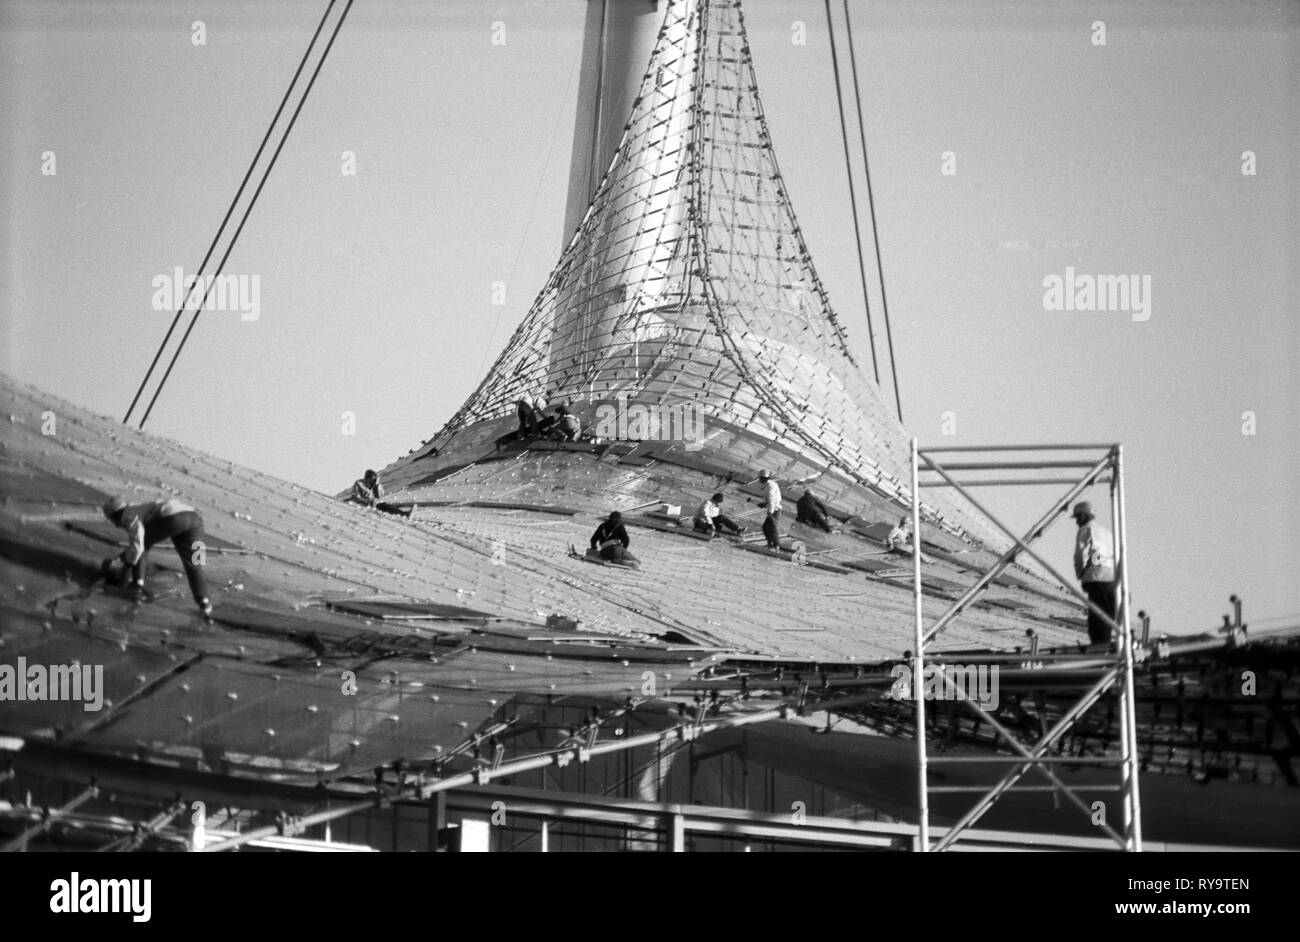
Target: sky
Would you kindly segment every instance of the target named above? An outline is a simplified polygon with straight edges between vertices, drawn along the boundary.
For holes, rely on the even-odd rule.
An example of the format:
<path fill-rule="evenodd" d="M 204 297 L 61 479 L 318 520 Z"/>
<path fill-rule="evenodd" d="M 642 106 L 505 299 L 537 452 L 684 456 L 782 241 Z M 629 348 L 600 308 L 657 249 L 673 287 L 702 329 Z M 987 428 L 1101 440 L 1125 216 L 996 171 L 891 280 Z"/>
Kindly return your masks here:
<path fill-rule="evenodd" d="M 1134 602 L 1171 635 L 1213 628 L 1236 592 L 1253 626 L 1300 623 L 1300 373 L 1300 204 L 1300 2 L 850 0 L 870 162 L 905 424 L 927 446 L 1046 442 L 1123 442 Z M 561 249 L 584 0 L 357 1 L 226 269 L 259 278 L 260 317 L 205 313 L 149 423 L 150 431 L 331 494 L 429 439 L 473 390 L 541 288 Z M 174 312 L 154 310 L 155 276 L 197 266 L 325 6 L 323 1 L 0 2 L 0 197 L 5 227 L 0 282 L 0 369 L 74 403 L 121 418 Z M 782 171 L 817 269 L 863 363 L 869 351 L 822 0 L 750 0 L 745 7 L 757 77 Z M 1066 273 L 1149 277 L 1149 313 L 1045 310 L 1045 280 Z M 979 494 L 1014 526 L 1028 526 L 1056 491 L 1044 486 Z M 1049 558 L 1068 570 L 1072 534 L 1064 520 L 1043 545 Z M 870 259 L 872 311 L 880 329 L 879 289 Z M 841 59 L 847 58 L 839 0 L 835 0 Z M 355 154 L 356 175 L 341 172 L 344 151 Z M 206 45 L 193 44 L 193 22 L 204 23 Z M 493 282 L 506 284 L 504 304 L 493 304 Z M 343 413 L 355 413 L 355 434 L 344 434 Z"/>

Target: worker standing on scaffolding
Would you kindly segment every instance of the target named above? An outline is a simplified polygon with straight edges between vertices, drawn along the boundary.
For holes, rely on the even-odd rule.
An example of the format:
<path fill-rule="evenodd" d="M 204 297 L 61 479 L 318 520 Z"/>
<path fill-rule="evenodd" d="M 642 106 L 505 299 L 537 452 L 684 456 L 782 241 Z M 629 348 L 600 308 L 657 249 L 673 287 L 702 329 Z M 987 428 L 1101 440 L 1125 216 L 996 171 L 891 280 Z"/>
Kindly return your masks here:
<path fill-rule="evenodd" d="M 778 483 L 770 477 L 767 471 L 763 470 L 759 474 L 759 482 L 765 489 L 764 499 L 761 505 L 767 511 L 762 526 L 763 533 L 766 539 L 768 549 L 775 550 L 780 550 L 777 520 L 782 507 L 782 496 Z"/>
<path fill-rule="evenodd" d="M 1072 514 L 1078 526 L 1074 558 L 1075 571 L 1090 602 L 1113 620 L 1117 614 L 1117 601 L 1112 536 L 1108 530 L 1095 521 L 1090 502 L 1083 501 L 1076 504 Z M 1087 617 L 1090 644 L 1109 644 L 1113 626 L 1090 606 Z"/>

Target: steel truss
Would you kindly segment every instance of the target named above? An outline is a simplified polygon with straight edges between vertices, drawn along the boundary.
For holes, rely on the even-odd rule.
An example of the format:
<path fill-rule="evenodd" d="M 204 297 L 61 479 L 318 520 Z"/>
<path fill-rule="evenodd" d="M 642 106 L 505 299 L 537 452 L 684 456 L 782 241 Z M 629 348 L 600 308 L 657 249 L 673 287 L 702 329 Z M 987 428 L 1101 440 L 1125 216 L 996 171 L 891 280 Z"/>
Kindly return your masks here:
<path fill-rule="evenodd" d="M 949 850 L 1005 793 L 1016 789 L 1016 783 L 1032 769 L 1042 773 L 1058 793 L 1089 817 L 1095 810 L 1059 778 L 1051 765 L 1060 759 L 1048 753 L 1070 728 L 1110 690 L 1118 685 L 1120 706 L 1120 755 L 1097 757 L 1102 768 L 1113 764 L 1119 771 L 1123 818 L 1121 831 L 1114 830 L 1102 817 L 1097 826 L 1122 850 L 1143 851 L 1138 771 L 1139 761 L 1135 719 L 1134 644 L 1131 628 L 1122 452 L 1121 445 L 975 446 L 921 449 L 916 438 L 911 439 L 913 565 L 915 630 L 912 660 L 912 695 L 916 705 L 916 739 L 918 774 L 918 822 L 914 849 L 920 852 Z M 929 785 L 929 765 L 950 762 L 1007 764 L 1007 757 L 930 757 L 928 751 L 924 689 L 927 646 L 1022 554 L 1034 560 L 1088 607 L 1111 625 L 1116 642 L 1097 655 L 1100 677 L 1054 725 L 1028 747 L 976 701 L 967 697 L 939 663 L 932 668 L 933 677 L 991 727 L 1017 756 L 996 785 L 982 792 L 968 812 L 932 844 L 928 796 L 943 789 Z M 921 487 L 952 487 L 1014 544 L 927 629 L 922 609 Z M 1089 486 L 1108 483 L 1118 592 L 1118 618 L 1100 609 L 1031 547 Z M 974 486 L 1010 486 L 1069 483 L 1069 479 L 1016 476 L 996 479 L 970 477 L 970 472 L 1037 472 L 1045 470 L 1082 469 L 1084 473 L 1023 536 L 1017 536 L 967 490 Z M 988 460 L 943 466 L 934 458 L 934 454 L 968 452 L 999 456 Z M 1047 460 L 1015 459 L 1014 453 L 1064 452 L 1075 457 Z M 1032 666 L 1051 671 L 1055 656 L 1034 654 Z"/>

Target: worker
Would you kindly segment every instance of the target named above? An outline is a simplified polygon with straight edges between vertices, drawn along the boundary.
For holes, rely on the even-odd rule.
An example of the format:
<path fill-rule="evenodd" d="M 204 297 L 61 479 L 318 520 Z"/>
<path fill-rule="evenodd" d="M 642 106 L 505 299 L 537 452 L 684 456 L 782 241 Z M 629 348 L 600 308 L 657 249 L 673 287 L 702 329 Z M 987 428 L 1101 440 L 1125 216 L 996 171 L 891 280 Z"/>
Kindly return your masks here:
<path fill-rule="evenodd" d="M 887 550 L 903 555 L 912 555 L 916 548 L 913 544 L 911 529 L 911 518 L 905 515 L 900 517 L 898 523 L 889 533 L 886 538 L 886 546 Z M 923 553 L 920 553 L 920 558 L 923 563 L 930 563 L 931 559 Z"/>
<path fill-rule="evenodd" d="M 145 580 L 148 550 L 164 539 L 170 538 L 181 560 L 193 598 L 205 618 L 212 616 L 212 607 L 202 569 L 204 563 L 202 518 L 194 508 L 174 499 L 129 505 L 119 497 L 111 497 L 103 506 L 103 513 L 112 524 L 126 531 L 129 537 L 128 547 L 118 556 L 105 560 L 102 569 L 107 573 L 123 572 L 131 577 L 130 591 L 138 598 L 145 596 Z"/>
<path fill-rule="evenodd" d="M 516 413 L 519 423 L 516 434 L 517 438 L 533 437 L 539 433 L 539 421 L 541 417 L 541 406 L 539 400 L 530 393 L 526 391 L 516 403 Z"/>
<path fill-rule="evenodd" d="M 763 470 L 759 474 L 759 482 L 764 488 L 764 499 L 760 505 L 765 508 L 767 512 L 762 525 L 762 529 L 767 542 L 767 548 L 773 550 L 780 550 L 777 522 L 782 506 L 782 497 L 780 488 L 776 481 L 770 477 L 767 471 Z"/>
<path fill-rule="evenodd" d="M 1072 515 L 1078 527 L 1074 557 L 1075 572 L 1090 603 L 1087 618 L 1090 644 L 1109 644 L 1113 625 L 1093 609 L 1094 605 L 1112 619 L 1116 618 L 1118 610 L 1112 537 L 1109 531 L 1094 520 L 1094 515 L 1089 501 L 1081 501 L 1075 505 Z"/>
<path fill-rule="evenodd" d="M 717 535 L 721 535 L 725 529 L 733 535 L 743 533 L 745 529 L 736 525 L 733 520 L 722 512 L 721 507 L 724 497 L 723 493 L 719 492 L 701 502 L 694 515 L 693 526 L 696 531 Z"/>
<path fill-rule="evenodd" d="M 551 430 L 552 436 L 562 441 L 577 441 L 581 431 L 581 423 L 577 416 L 571 413 L 566 404 L 560 404 L 556 410 L 556 420 Z"/>
<path fill-rule="evenodd" d="M 623 524 L 620 512 L 614 511 L 609 514 L 608 518 L 597 527 L 590 540 L 590 548 L 598 554 L 601 559 L 612 562 L 621 563 L 634 561 L 628 550 L 630 540 L 626 528 Z"/>
<path fill-rule="evenodd" d="M 366 470 L 363 478 L 355 481 L 347 501 L 384 512 L 407 517 L 411 516 L 413 508 L 404 508 L 382 501 L 384 490 L 377 473 L 373 470 Z"/>
<path fill-rule="evenodd" d="M 832 528 L 829 518 L 829 511 L 824 503 L 812 494 L 811 490 L 806 489 L 796 503 L 797 515 L 797 522 L 816 527 L 830 533 Z"/>

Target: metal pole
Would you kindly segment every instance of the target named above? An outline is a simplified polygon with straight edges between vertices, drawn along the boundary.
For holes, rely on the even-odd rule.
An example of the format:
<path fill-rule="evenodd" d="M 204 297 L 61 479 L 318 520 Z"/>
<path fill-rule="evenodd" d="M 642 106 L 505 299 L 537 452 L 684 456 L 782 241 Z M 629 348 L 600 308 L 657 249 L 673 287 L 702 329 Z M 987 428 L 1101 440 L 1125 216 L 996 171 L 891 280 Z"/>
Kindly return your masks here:
<path fill-rule="evenodd" d="M 44 832 L 62 817 L 74 811 L 83 804 L 96 796 L 99 790 L 93 783 L 64 806 L 49 811 L 40 821 L 28 828 L 0 847 L 0 853 L 16 852 L 26 852 L 28 842 L 34 837 Z"/>
<path fill-rule="evenodd" d="M 962 482 L 965 487 L 980 486 L 1007 486 L 1030 485 L 1072 485 L 1077 482 L 1072 478 L 1002 478 L 998 479 L 981 479 Z M 943 480 L 934 480 L 920 482 L 921 488 L 934 487 L 952 487 L 953 485 Z M 1096 481 L 1097 484 L 1110 484 L 1110 479 L 1103 478 Z"/>
<path fill-rule="evenodd" d="M 1092 467 L 1092 463 L 1085 460 L 1060 460 L 1056 461 L 1017 461 L 995 462 L 961 462 L 949 464 L 947 468 L 951 470 L 974 471 L 1015 470 L 1076 469 L 1087 469 Z"/>
<path fill-rule="evenodd" d="M 1120 768 L 1123 833 L 1125 837 L 1125 849 L 1131 851 L 1133 810 L 1131 796 L 1133 782 L 1130 766 L 1132 758 L 1128 733 L 1130 712 L 1133 708 L 1131 690 L 1126 682 L 1121 684 L 1119 694 L 1120 716 L 1120 750 L 1123 762 Z M 1124 549 L 1121 538 L 1116 473 L 1112 470 L 1110 497 L 1112 524 L 1112 557 L 1115 561 L 1116 577 L 1121 570 L 1124 562 Z M 1125 644 L 1122 631 L 1116 638 L 1116 664 L 1122 664 Z M 1126 604 L 1121 592 L 1120 609 L 1116 611 L 1116 618 L 1123 624 L 1119 616 Z M 1112 462 L 1117 452 L 1112 449 Z"/>
<path fill-rule="evenodd" d="M 971 446 L 960 446 L 930 447 L 925 450 L 929 453 L 953 453 L 964 452 L 968 453 L 991 452 L 1074 451 L 1110 450 L 1113 446 L 1112 442 L 1103 444 L 1053 444 L 1019 445 Z"/>
<path fill-rule="evenodd" d="M 1121 636 L 1125 694 L 1130 704 L 1127 734 L 1130 752 L 1128 770 L 1131 780 L 1132 828 L 1132 851 L 1141 852 L 1143 848 L 1139 775 L 1138 747 L 1135 717 L 1136 709 L 1135 686 L 1133 670 L 1133 649 L 1131 629 L 1129 580 L 1128 571 L 1125 498 L 1123 484 L 1122 445 L 1115 448 L 1115 476 L 1118 501 L 1118 524 L 1120 545 L 1123 551 L 1120 573 L 1120 584 L 1122 608 Z"/>
<path fill-rule="evenodd" d="M 919 470 L 918 442 L 916 438 L 911 438 L 912 527 L 914 594 L 914 653 L 910 692 L 916 704 L 916 742 L 918 773 L 918 836 L 916 850 L 923 853 L 929 851 L 928 781 L 925 702 L 921 692 L 924 686 L 924 664 L 923 651 L 925 643 L 922 590 L 921 559 L 920 501 L 918 484 Z"/>

